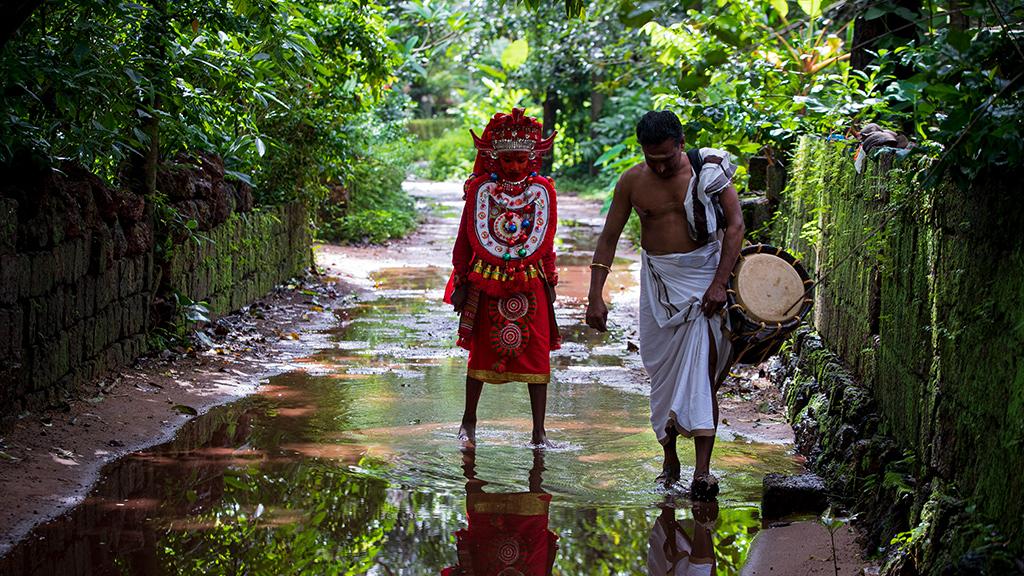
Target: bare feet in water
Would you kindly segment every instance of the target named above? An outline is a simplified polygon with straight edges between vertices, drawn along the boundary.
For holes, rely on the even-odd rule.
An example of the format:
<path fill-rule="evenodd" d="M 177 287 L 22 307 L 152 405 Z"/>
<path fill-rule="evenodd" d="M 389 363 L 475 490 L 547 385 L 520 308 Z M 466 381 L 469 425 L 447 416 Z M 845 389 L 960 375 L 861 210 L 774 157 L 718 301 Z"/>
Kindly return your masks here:
<path fill-rule="evenodd" d="M 679 481 L 681 477 L 681 466 L 678 460 L 672 461 L 666 460 L 663 466 L 662 473 L 656 478 L 657 482 L 662 484 L 666 487 L 669 487 Z"/>
<path fill-rule="evenodd" d="M 538 431 L 534 430 L 532 434 L 531 441 L 531 446 L 538 448 L 555 448 L 556 444 L 547 438 L 545 430 Z"/>
<path fill-rule="evenodd" d="M 463 422 L 460 427 L 457 438 L 464 448 L 475 448 L 476 440 L 476 427 L 475 423 L 469 423 Z"/>

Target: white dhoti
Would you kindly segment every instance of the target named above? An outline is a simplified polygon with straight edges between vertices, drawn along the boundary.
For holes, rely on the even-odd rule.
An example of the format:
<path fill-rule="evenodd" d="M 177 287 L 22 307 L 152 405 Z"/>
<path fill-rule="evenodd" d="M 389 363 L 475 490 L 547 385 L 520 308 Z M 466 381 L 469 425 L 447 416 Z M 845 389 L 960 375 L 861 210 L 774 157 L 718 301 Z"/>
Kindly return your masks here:
<path fill-rule="evenodd" d="M 728 366 L 732 346 L 725 332 L 726 315 L 720 313 L 708 318 L 701 311 L 701 302 L 716 273 L 721 253 L 721 242 L 713 241 L 704 246 L 686 254 L 652 255 L 642 252 L 641 290 L 639 320 L 640 355 L 651 380 L 651 423 L 660 443 L 667 442 L 667 429 L 672 426 L 683 436 L 713 436 L 716 428 L 713 413 L 713 385 L 709 368 L 713 341 L 718 361 L 713 371 L 716 382 Z"/>

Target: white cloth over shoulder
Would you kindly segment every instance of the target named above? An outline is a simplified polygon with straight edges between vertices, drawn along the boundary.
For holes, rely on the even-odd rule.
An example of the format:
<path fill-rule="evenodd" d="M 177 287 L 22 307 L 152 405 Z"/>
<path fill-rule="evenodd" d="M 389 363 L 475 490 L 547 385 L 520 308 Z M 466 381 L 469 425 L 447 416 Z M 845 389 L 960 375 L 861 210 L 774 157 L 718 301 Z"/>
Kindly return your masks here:
<path fill-rule="evenodd" d="M 731 182 L 736 170 L 728 151 L 712 148 L 702 148 L 698 151 L 702 160 L 702 166 L 699 178 L 692 177 L 684 201 L 684 205 L 691 238 L 703 242 L 705 238 L 713 237 L 719 226 L 718 217 L 714 207 L 718 196 Z M 691 176 L 696 176 L 691 166 Z"/>
<path fill-rule="evenodd" d="M 721 241 L 713 241 L 691 252 L 656 256 L 642 252 L 641 288 L 639 322 L 640 352 L 643 363 L 651 379 L 651 423 L 660 443 L 667 440 L 666 428 L 672 426 L 685 437 L 715 435 L 709 365 L 712 337 L 715 343 L 718 361 L 714 371 L 716 378 L 726 369 L 732 346 L 723 328 L 727 328 L 724 313 L 706 317 L 701 310 L 701 302 L 715 275 L 721 256 Z"/>
<path fill-rule="evenodd" d="M 671 531 L 674 538 L 674 546 L 661 521 L 656 521 L 649 538 L 648 571 L 650 576 L 711 576 L 713 567 L 711 563 L 692 563 L 690 556 L 692 552 L 692 547 L 690 542 L 682 532 L 681 528 Z"/>

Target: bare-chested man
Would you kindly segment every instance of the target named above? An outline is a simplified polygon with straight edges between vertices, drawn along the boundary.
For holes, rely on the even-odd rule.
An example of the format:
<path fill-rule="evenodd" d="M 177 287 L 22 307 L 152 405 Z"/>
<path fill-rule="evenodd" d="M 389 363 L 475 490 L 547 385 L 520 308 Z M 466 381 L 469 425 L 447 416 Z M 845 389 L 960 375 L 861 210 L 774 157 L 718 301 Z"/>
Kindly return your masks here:
<path fill-rule="evenodd" d="M 741 249 L 744 227 L 738 196 L 730 180 L 735 170 L 726 152 L 709 148 L 699 150 L 702 166 L 698 177 L 684 149 L 682 127 L 674 112 L 664 111 L 646 113 L 635 129 L 646 160 L 630 168 L 620 177 L 594 254 L 586 322 L 597 330 L 606 331 L 608 310 L 602 294 L 618 240 L 632 209 L 640 216 L 642 257 L 640 320 L 640 352 L 651 381 L 651 421 L 665 456 L 661 479 L 670 485 L 680 479 L 680 464 L 676 450 L 676 439 L 679 434 L 694 438 L 696 458 L 691 494 L 698 499 L 717 496 L 718 481 L 709 471 L 718 419 L 717 388 L 728 372 L 731 356 L 724 309 L 727 282 Z"/>

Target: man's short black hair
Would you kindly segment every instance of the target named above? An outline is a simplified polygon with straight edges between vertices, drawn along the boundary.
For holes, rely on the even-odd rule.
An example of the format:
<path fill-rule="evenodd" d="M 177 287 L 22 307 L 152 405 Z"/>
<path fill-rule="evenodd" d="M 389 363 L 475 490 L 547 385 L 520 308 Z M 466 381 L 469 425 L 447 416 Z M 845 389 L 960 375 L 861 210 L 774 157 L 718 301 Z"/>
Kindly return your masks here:
<path fill-rule="evenodd" d="M 676 114 L 668 110 L 648 111 L 637 124 L 636 130 L 637 139 L 641 145 L 659 144 L 668 139 L 672 139 L 678 143 L 682 143 L 684 139 L 682 126 Z"/>

